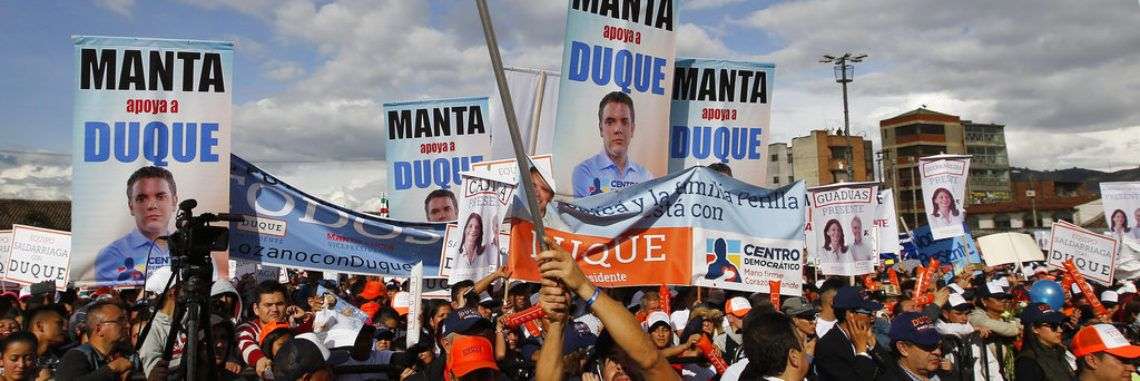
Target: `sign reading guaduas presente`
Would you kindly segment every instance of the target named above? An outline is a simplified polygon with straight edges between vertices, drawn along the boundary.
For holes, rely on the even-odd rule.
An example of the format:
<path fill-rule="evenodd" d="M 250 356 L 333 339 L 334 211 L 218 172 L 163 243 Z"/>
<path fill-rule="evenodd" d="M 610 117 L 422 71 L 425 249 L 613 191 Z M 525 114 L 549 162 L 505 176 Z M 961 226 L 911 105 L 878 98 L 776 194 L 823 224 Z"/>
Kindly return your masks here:
<path fill-rule="evenodd" d="M 581 197 L 616 190 L 647 181 L 665 174 L 667 169 L 668 124 L 675 52 L 676 4 L 670 0 L 633 2 L 629 1 L 569 0 L 554 138 L 554 182 L 561 184 L 560 193 Z"/>
<path fill-rule="evenodd" d="M 774 71 L 774 64 L 702 59 L 678 59 L 674 71 L 670 117 L 669 172 L 678 171 L 690 166 L 723 163 L 732 169 L 735 177 L 744 181 L 757 184 L 765 182 L 768 162 L 767 150 L 769 133 L 771 85 Z"/>
<path fill-rule="evenodd" d="M 21 225 L 13 225 L 11 247 L 5 260 L 5 280 L 22 284 L 30 284 L 46 281 L 52 281 L 59 290 L 65 289 L 68 283 L 69 263 L 71 251 L 71 235 L 67 232 Z"/>
<path fill-rule="evenodd" d="M 816 187 L 809 190 L 810 210 L 812 224 L 813 244 L 810 248 L 822 274 L 831 275 L 859 275 L 873 272 L 879 256 L 875 251 L 873 241 L 877 238 L 872 235 L 872 226 L 878 215 L 877 185 L 873 183 L 843 183 L 845 184 Z"/>
<path fill-rule="evenodd" d="M 488 101 L 486 97 L 463 98 L 387 103 L 383 105 L 387 125 L 386 158 L 388 165 L 388 189 L 391 218 L 407 221 L 448 222 L 455 220 L 458 207 L 455 192 L 461 181 L 460 173 L 471 169 L 471 165 L 489 158 L 491 150 L 491 129 L 487 122 Z"/>
<path fill-rule="evenodd" d="M 444 224 L 402 222 L 378 217 L 346 209 L 308 195 L 234 155 L 231 179 L 232 213 L 242 215 L 243 222 L 231 224 L 229 243 L 231 253 L 238 258 L 263 264 L 298 269 L 387 276 L 407 276 L 415 264 L 422 261 L 427 271 L 438 272 Z"/>
<path fill-rule="evenodd" d="M 498 269 L 502 261 L 499 228 L 513 200 L 516 187 L 512 180 L 496 178 L 488 172 L 467 172 L 462 174 L 461 193 L 459 210 L 458 235 L 448 235 L 445 245 L 447 252 L 446 259 L 450 262 L 449 283 L 453 284 L 463 280 L 476 281 Z"/>
<path fill-rule="evenodd" d="M 923 198 L 927 220 L 932 232 L 933 239 L 937 240 L 964 235 L 963 223 L 965 219 L 965 191 L 970 162 L 970 156 L 955 155 L 938 155 L 920 158 L 919 164 Z"/>
<path fill-rule="evenodd" d="M 73 38 L 75 53 L 75 93 L 72 216 L 74 257 L 71 263 L 73 278 L 81 284 L 120 285 L 141 285 L 149 270 L 169 265 L 169 246 L 163 237 L 173 233 L 178 202 L 190 199 L 198 201 L 195 213 L 229 211 L 228 177 L 230 152 L 233 44 L 229 42 L 78 36 Z M 227 253 L 212 253 L 215 269 L 223 276 L 228 276 Z"/>
<path fill-rule="evenodd" d="M 1049 265 L 1062 268 L 1065 261 L 1071 258 L 1078 271 L 1087 278 L 1098 282 L 1106 286 L 1112 285 L 1115 271 L 1118 248 L 1118 241 L 1109 236 L 1094 233 L 1080 227 L 1064 221 L 1057 221 L 1052 224 L 1051 242 L 1046 259 Z"/>
<path fill-rule="evenodd" d="M 1102 182 L 1100 186 L 1105 217 L 1109 232 L 1118 237 L 1130 240 L 1140 240 L 1140 182 Z"/>
<path fill-rule="evenodd" d="M 671 284 L 676 285 L 703 285 L 754 292 L 767 292 L 770 280 L 781 279 L 781 293 L 793 295 L 801 291 L 805 189 L 802 182 L 776 189 L 760 188 L 726 176 L 704 167 L 693 167 L 684 171 L 602 195 L 565 202 L 555 202 L 543 220 L 547 235 L 573 255 L 584 273 L 597 285 L 607 287 Z M 513 219 L 509 262 L 515 278 L 537 282 L 541 277 L 534 256 L 538 251 L 531 221 Z"/>

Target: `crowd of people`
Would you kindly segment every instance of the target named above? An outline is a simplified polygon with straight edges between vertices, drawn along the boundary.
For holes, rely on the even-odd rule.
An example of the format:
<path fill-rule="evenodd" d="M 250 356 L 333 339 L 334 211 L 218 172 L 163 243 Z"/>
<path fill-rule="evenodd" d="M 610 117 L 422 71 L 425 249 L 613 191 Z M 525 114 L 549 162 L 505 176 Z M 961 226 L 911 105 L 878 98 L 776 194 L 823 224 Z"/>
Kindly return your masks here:
<path fill-rule="evenodd" d="M 257 281 L 252 274 L 211 283 L 208 334 L 186 335 L 186 317 L 177 322 L 180 286 L 165 287 L 172 275 L 168 267 L 151 272 L 143 288 L 56 291 L 48 282 L 0 294 L 0 380 L 232 379 L 237 380 L 761 380 L 1133 380 L 1140 347 L 1130 344 L 1140 339 L 1140 302 L 1134 283 L 1121 281 L 1111 287 L 1093 284 L 1094 295 L 1085 295 L 1077 286 L 1044 296 L 1034 294 L 1035 282 L 1060 282 L 1063 271 L 1037 266 L 1031 277 L 1002 266 L 939 271 L 925 290 L 916 289 L 916 273 L 898 266 L 895 278 L 873 276 L 858 282 L 848 277 L 825 277 L 809 272 L 801 296 L 781 296 L 691 287 L 600 288 L 589 282 L 568 253 L 556 247 L 539 254 L 542 283 L 513 282 L 505 268 L 479 280 L 452 284 L 447 298 L 412 300 L 406 280 L 344 275 L 332 280 L 315 271 L 290 271 L 289 282 Z M 184 368 L 190 337 L 197 339 L 197 367 Z"/>

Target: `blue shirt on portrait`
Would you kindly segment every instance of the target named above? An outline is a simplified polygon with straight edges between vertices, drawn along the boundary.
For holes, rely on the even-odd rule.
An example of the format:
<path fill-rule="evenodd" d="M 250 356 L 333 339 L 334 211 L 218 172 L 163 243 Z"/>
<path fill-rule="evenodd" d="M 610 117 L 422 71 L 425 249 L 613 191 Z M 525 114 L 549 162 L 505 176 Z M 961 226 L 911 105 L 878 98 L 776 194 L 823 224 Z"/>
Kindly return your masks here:
<path fill-rule="evenodd" d="M 627 160 L 627 166 L 624 173 L 620 173 L 617 166 L 604 151 L 579 163 L 574 169 L 572 176 L 572 183 L 575 197 L 582 197 L 616 190 L 653 179 L 655 176 L 643 167 L 631 160 Z"/>
<path fill-rule="evenodd" d="M 98 253 L 95 264 L 97 282 L 112 282 L 117 283 L 128 282 L 135 283 L 144 281 L 147 266 L 143 266 L 143 271 L 138 270 L 139 264 L 145 264 L 149 257 L 152 261 L 157 258 L 170 258 L 168 249 L 146 238 L 136 227 L 128 234 L 112 242 Z"/>

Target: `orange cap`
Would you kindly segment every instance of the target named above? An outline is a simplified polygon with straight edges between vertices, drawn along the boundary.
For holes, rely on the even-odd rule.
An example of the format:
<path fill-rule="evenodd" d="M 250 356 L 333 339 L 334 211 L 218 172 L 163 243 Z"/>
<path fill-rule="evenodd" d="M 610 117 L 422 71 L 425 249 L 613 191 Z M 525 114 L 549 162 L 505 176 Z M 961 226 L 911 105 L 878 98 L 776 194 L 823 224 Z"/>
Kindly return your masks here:
<path fill-rule="evenodd" d="M 261 344 L 268 335 L 272 332 L 279 329 L 289 329 L 291 328 L 287 322 L 279 322 L 273 321 L 273 322 L 262 324 L 261 327 L 258 338 L 258 343 Z"/>
<path fill-rule="evenodd" d="M 1074 336 L 1072 340 L 1072 351 L 1075 356 L 1079 357 L 1100 352 L 1106 352 L 1115 356 L 1131 359 L 1140 357 L 1140 346 L 1131 345 L 1127 339 L 1112 325 L 1103 323 L 1088 326 L 1081 328 Z"/>
<path fill-rule="evenodd" d="M 742 297 L 732 297 L 725 305 L 725 313 L 740 318 L 746 316 L 751 309 L 751 306 L 748 300 Z"/>
<path fill-rule="evenodd" d="M 456 377 L 460 377 L 476 370 L 488 368 L 498 370 L 494 357 L 492 346 L 489 340 L 483 337 L 477 336 L 458 335 L 452 343 L 452 349 L 448 354 L 447 365 L 448 373 L 452 374 Z"/>
<path fill-rule="evenodd" d="M 373 300 L 379 297 L 382 293 L 387 292 L 382 282 L 378 280 L 368 280 L 360 294 L 361 297 L 366 300 Z"/>
<path fill-rule="evenodd" d="M 380 304 L 375 302 L 366 302 L 360 306 L 361 311 L 365 313 L 368 317 L 370 319 L 374 318 L 375 314 L 380 310 Z"/>
<path fill-rule="evenodd" d="M 401 316 L 407 314 L 411 306 L 412 302 L 410 293 L 401 291 L 396 294 L 392 299 L 390 303 L 391 307 Z"/>

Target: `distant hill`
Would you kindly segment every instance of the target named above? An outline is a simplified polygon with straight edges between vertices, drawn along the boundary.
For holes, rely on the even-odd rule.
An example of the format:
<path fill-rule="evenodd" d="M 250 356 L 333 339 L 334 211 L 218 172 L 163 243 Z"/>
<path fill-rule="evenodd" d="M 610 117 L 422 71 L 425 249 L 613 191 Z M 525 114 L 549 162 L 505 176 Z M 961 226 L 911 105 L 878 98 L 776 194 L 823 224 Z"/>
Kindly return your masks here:
<path fill-rule="evenodd" d="M 1085 184 L 1088 190 L 1099 194 L 1099 183 L 1104 182 L 1133 181 L 1140 181 L 1140 167 L 1109 172 L 1074 167 L 1066 169 L 1047 171 L 1038 171 L 1027 168 L 1011 167 L 1011 181 L 1027 181 L 1031 178 L 1038 180 L 1048 180 L 1072 183 L 1080 182 Z"/>

